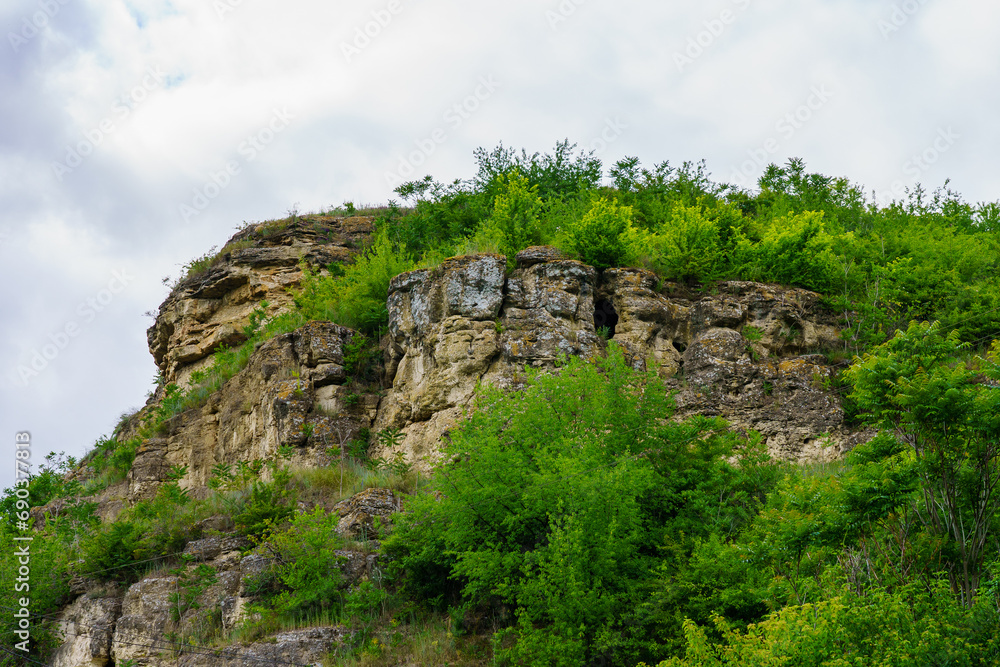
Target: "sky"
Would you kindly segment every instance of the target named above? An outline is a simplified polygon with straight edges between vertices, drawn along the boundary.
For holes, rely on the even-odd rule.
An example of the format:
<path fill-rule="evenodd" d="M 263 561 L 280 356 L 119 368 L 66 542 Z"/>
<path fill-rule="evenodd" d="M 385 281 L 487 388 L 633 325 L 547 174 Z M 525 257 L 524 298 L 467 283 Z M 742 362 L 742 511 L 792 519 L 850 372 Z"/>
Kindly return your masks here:
<path fill-rule="evenodd" d="M 809 171 L 849 178 L 884 203 L 919 183 L 932 190 L 946 181 L 972 203 L 1000 200 L 999 122 L 1000 94 L 1000 3 L 966 0 L 738 0 L 653 2 L 633 0 L 286 0 L 2 0 L 0 15 L 0 413 L 1 488 L 13 482 L 17 433 L 28 432 L 35 469 L 50 450 L 81 457 L 124 413 L 143 405 L 157 373 L 144 334 L 184 264 L 223 244 L 243 223 L 323 210 L 345 203 L 380 204 L 395 198 L 394 186 L 430 174 L 443 183 L 475 175 L 474 149 L 499 145 L 545 152 L 564 138 L 600 158 L 606 170 L 628 155 L 645 164 L 705 160 L 714 180 L 752 188 L 767 165 L 801 157 Z"/>

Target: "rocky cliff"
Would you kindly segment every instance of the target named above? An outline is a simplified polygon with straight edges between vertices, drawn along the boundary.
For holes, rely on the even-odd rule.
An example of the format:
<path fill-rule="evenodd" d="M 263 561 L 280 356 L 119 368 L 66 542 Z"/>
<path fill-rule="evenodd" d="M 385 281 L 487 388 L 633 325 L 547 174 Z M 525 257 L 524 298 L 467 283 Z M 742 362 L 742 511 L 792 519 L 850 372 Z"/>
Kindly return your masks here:
<path fill-rule="evenodd" d="M 393 450 L 376 452 L 389 459 L 398 453 L 421 468 L 433 466 L 441 442 L 469 408 L 480 382 L 516 390 L 526 368 L 552 368 L 561 355 L 601 356 L 613 340 L 636 368 L 654 370 L 674 390 L 679 416 L 697 413 L 724 416 L 735 428 L 759 430 L 773 455 L 797 462 L 837 458 L 859 437 L 844 427 L 839 399 L 825 387 L 832 371 L 823 353 L 838 347 L 837 320 L 815 292 L 747 282 L 723 282 L 708 293 L 696 293 L 636 268 L 596 270 L 544 246 L 521 251 L 510 269 L 506 257 L 488 254 L 451 258 L 434 267 L 398 275 L 391 283 L 388 297 L 389 327 L 381 342 L 385 383 L 359 392 L 351 382 L 344 351 L 358 333 L 331 323 L 313 322 L 258 346 L 246 366 L 202 406 L 174 416 L 158 436 L 144 442 L 125 481 L 99 497 L 106 518 L 128 503 L 152 497 L 175 465 L 187 471 L 180 484 L 195 496 L 204 495 L 214 467 L 274 458 L 280 448 L 291 448 L 296 466 L 323 466 L 362 430 L 399 429 L 401 436 Z M 279 229 L 251 228 L 235 236 L 214 265 L 176 285 L 148 333 L 150 349 L 166 381 L 185 385 L 219 347 L 241 343 L 252 311 L 267 300 L 269 315 L 290 307 L 289 291 L 301 281 L 303 261 L 317 267 L 349 260 L 373 229 L 366 218 L 303 218 Z M 165 633 L 195 633 L 205 613 L 217 614 L 228 629 L 244 614 L 248 583 L 262 565 L 220 519 L 205 532 L 214 535 L 186 546 L 192 561 L 183 572 L 153 574 L 125 590 L 79 585 L 81 596 L 61 614 L 66 640 L 54 663 L 60 667 L 120 664 L 210 664 L 221 656 L 193 650 L 179 653 L 161 640 Z M 238 647 L 240 665 L 282 660 L 311 664 L 343 639 L 343 628 L 313 628 Z M 340 507 L 344 532 L 398 509 L 399 499 L 367 494 Z M 181 577 L 193 576 L 195 563 L 211 567 L 212 578 L 186 612 L 169 605 Z M 344 552 L 345 572 L 356 578 L 376 566 L 368 555 Z"/>

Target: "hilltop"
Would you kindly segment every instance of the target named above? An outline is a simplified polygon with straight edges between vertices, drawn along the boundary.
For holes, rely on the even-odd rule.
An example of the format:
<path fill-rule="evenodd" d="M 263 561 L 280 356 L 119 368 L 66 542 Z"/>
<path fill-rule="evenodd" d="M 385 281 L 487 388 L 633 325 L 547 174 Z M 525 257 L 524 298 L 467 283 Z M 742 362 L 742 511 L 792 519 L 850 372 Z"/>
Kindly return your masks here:
<path fill-rule="evenodd" d="M 563 142 L 549 155 L 479 150 L 475 178 L 446 185 L 428 178 L 398 187 L 408 206 L 354 207 L 247 225 L 223 246 L 189 263 L 146 333 L 160 375 L 145 407 L 128 416 L 81 461 L 56 458 L 28 484 L 32 536 L 32 658 L 54 665 L 260 664 L 639 664 L 754 664 L 780 654 L 804 665 L 865 664 L 910 655 L 995 665 L 998 595 L 997 402 L 998 361 L 991 344 L 1000 316 L 998 204 L 969 204 L 947 188 L 879 207 L 847 180 L 807 173 L 801 161 L 770 167 L 754 192 L 714 183 L 700 164 L 642 166 L 630 157 L 615 164 L 603 186 L 601 162 Z M 4 499 L 3 540 L 15 545 L 17 493 Z M 872 617 L 892 619 L 891 634 L 863 622 Z M 7 623 L 4 647 L 17 644 L 17 626 Z M 17 560 L 5 558 L 2 571 L 14 580 Z M 2 660 L 28 664 L 16 651 Z"/>

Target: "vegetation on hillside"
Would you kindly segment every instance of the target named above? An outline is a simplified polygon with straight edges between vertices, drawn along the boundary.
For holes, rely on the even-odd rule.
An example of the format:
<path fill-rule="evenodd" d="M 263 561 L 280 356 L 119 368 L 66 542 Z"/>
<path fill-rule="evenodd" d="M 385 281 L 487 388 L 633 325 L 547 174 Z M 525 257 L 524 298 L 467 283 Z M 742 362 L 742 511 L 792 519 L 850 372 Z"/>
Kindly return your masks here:
<path fill-rule="evenodd" d="M 1000 663 L 1000 460 L 1000 347 L 993 343 L 1000 320 L 1000 204 L 969 204 L 946 186 L 930 194 L 916 186 L 905 199 L 880 208 L 848 180 L 807 173 L 801 160 L 769 167 L 754 192 L 712 182 L 703 164 L 642 166 L 636 158 L 621 159 L 604 174 L 600 161 L 562 141 L 551 154 L 479 149 L 474 178 L 443 185 L 428 177 L 396 189 L 409 206 L 379 208 L 375 236 L 351 264 L 307 269 L 292 311 L 269 319 L 264 303 L 247 323 L 244 345 L 220 351 L 186 390 L 167 385 L 128 429 L 101 440 L 81 462 L 52 456 L 23 489 L 8 490 L 1 502 L 0 606 L 9 610 L 0 625 L 0 665 L 45 660 L 59 640 L 51 616 L 70 600 L 73 577 L 130 584 L 154 568 L 178 573 L 177 617 L 198 612 L 197 632 L 164 641 L 211 647 L 308 624 L 344 623 L 354 638 L 330 664 L 695 665 L 992 665 Z M 776 282 L 816 289 L 843 318 L 843 350 L 855 359 L 837 381 L 856 421 L 880 430 L 878 436 L 837 464 L 800 468 L 770 460 L 756 435 L 732 432 L 720 419 L 669 420 L 673 402 L 656 376 L 631 370 L 612 343 L 605 360 L 562 359 L 556 372 L 529 372 L 515 395 L 483 387 L 473 414 L 445 443 L 445 462 L 425 481 L 401 462 L 370 461 L 365 438 L 349 444 L 331 468 L 292 470 L 283 451 L 272 460 L 216 469 L 208 498 L 194 499 L 177 482 L 186 471 L 174 470 L 155 498 L 134 504 L 111 523 L 97 520 L 93 494 L 124 479 L 141 445 L 177 413 L 201 404 L 246 364 L 257 344 L 312 320 L 331 320 L 358 330 L 349 365 L 359 381 L 375 383 L 376 341 L 387 324 L 386 295 L 393 276 L 465 252 L 501 252 L 511 260 L 520 249 L 547 243 L 597 267 L 640 266 L 697 291 L 727 278 Z M 227 632 L 212 610 L 193 607 L 214 574 L 181 558 L 185 543 L 203 536 L 200 520 L 219 514 L 277 564 L 249 583 L 256 600 L 244 626 Z M 371 542 L 349 544 L 335 534 L 331 503 L 369 486 L 389 486 L 409 496 L 381 550 L 385 573 L 349 588 L 340 576 L 338 549 L 375 550 Z M 27 534 L 19 513 L 52 502 L 31 543 L 32 654 L 17 653 L 17 539 Z M 210 253 L 187 267 L 195 276 L 222 260 Z M 369 434 L 387 443 L 398 434 Z"/>

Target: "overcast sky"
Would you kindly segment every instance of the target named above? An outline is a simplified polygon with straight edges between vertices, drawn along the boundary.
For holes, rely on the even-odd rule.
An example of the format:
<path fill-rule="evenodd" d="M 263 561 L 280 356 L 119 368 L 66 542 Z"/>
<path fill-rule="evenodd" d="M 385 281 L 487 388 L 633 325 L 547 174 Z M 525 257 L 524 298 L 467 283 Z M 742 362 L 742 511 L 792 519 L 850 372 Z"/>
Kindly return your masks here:
<path fill-rule="evenodd" d="M 644 164 L 705 159 L 715 180 L 752 186 L 766 164 L 802 156 L 809 170 L 848 178 L 883 197 L 919 182 L 934 189 L 948 179 L 971 202 L 1000 200 L 997 111 L 1000 107 L 1000 3 L 966 0 L 735 0 L 672 2 L 625 0 L 287 0 L 2 0 L 0 18 L 0 437 L 7 440 L 8 463 L 0 463 L 0 486 L 11 483 L 15 432 L 31 431 L 35 465 L 52 449 L 80 456 L 129 409 L 142 405 L 156 373 L 144 334 L 166 293 L 162 278 L 178 276 L 182 264 L 224 243 L 241 223 L 313 211 L 344 203 L 384 203 L 397 182 L 432 174 L 442 182 L 474 175 L 473 149 L 503 144 L 545 152 L 563 137 L 597 153 L 607 168 L 624 156 L 639 156 Z"/>

